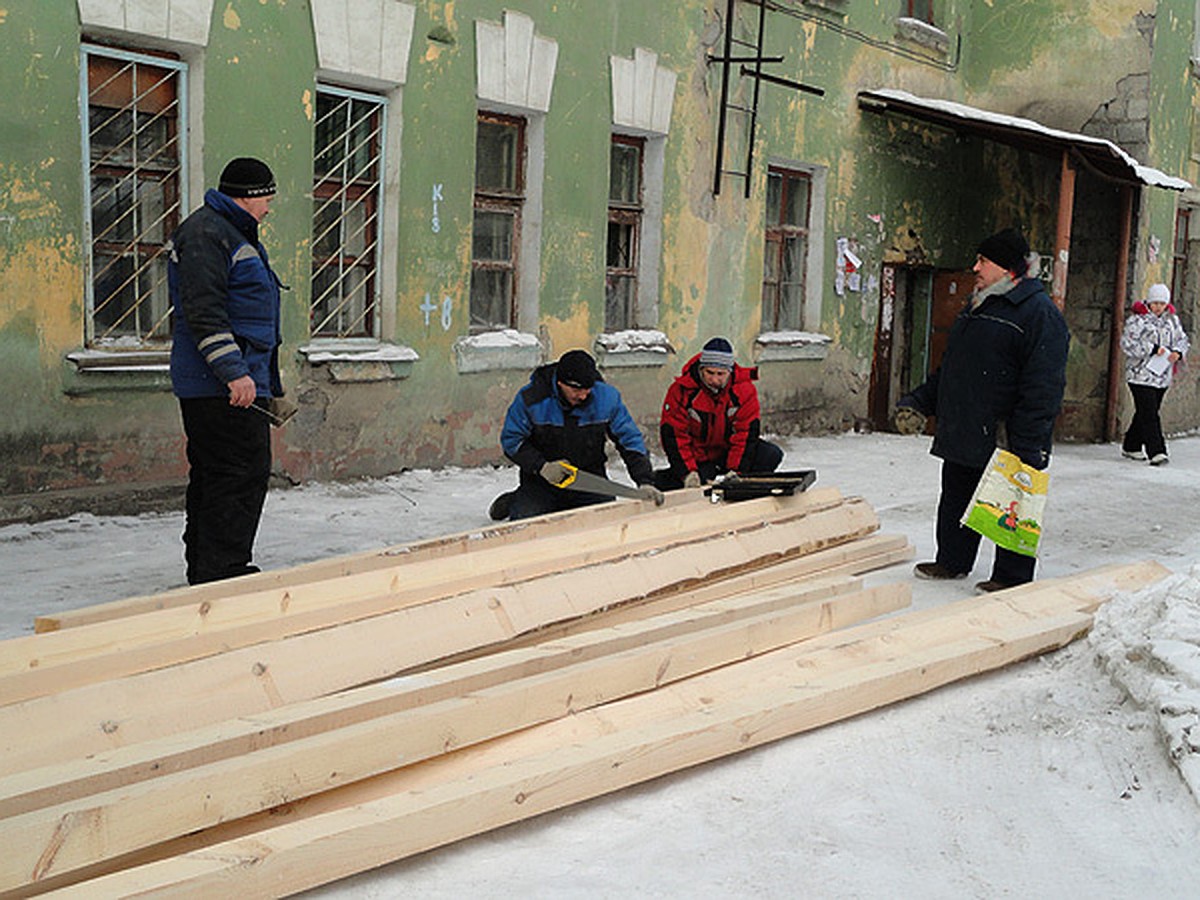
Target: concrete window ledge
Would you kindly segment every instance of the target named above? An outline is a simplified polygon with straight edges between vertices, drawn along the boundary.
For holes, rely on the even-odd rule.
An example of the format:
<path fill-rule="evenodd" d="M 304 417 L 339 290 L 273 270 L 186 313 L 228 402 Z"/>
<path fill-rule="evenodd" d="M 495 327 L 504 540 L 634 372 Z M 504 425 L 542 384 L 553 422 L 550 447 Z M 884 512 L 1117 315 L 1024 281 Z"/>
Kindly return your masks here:
<path fill-rule="evenodd" d="M 642 367 L 660 367 L 668 363 L 668 356 L 677 352 L 664 332 L 651 329 L 638 329 L 599 334 L 594 341 L 594 349 L 599 365 L 603 368 Z"/>
<path fill-rule="evenodd" d="M 948 55 L 950 51 L 950 38 L 944 31 L 919 19 L 907 17 L 899 17 L 896 21 L 896 33 L 899 38 L 910 41 L 944 56 Z"/>
<path fill-rule="evenodd" d="M 333 383 L 355 383 L 397 380 L 409 377 L 414 363 L 420 358 L 416 351 L 405 345 L 382 342 L 374 339 L 348 339 L 340 340 L 317 341 L 300 347 L 298 351 L 311 367 L 324 367 Z"/>
<path fill-rule="evenodd" d="M 68 353 L 65 358 L 67 369 L 64 380 L 64 392 L 71 396 L 78 396 L 116 391 L 169 391 L 171 387 L 169 372 L 169 349 L 148 349 L 140 346 L 136 348 L 118 349 L 86 348 Z"/>
<path fill-rule="evenodd" d="M 517 331 L 513 329 L 503 329 L 464 337 L 455 341 L 454 348 L 457 371 L 461 374 L 514 369 L 530 371 L 541 364 L 543 355 L 541 345 L 536 335 Z"/>
<path fill-rule="evenodd" d="M 780 331 L 760 334 L 756 339 L 755 356 L 757 363 L 768 362 L 806 360 L 822 360 L 826 358 L 831 337 L 823 334 L 797 331 Z"/>

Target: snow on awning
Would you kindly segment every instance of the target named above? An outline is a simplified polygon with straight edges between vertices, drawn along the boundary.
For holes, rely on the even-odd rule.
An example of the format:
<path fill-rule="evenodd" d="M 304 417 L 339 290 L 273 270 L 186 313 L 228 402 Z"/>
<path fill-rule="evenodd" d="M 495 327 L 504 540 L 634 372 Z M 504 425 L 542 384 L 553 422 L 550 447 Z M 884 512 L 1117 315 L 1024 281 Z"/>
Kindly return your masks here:
<path fill-rule="evenodd" d="M 918 97 L 902 90 L 880 89 L 858 92 L 860 108 L 877 111 L 900 113 L 959 131 L 973 134 L 1013 146 L 1037 152 L 1072 150 L 1102 175 L 1126 183 L 1137 183 L 1181 192 L 1192 188 L 1191 183 L 1140 163 L 1110 140 L 1051 128 L 1029 119 L 997 113 L 950 101 Z"/>

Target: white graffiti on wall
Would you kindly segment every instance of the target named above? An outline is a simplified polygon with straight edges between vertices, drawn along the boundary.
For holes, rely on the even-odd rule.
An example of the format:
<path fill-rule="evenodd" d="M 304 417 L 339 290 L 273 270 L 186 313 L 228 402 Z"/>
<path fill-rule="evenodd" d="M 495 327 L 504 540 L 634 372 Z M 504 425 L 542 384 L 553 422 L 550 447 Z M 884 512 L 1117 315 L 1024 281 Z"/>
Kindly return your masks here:
<path fill-rule="evenodd" d="M 452 325 L 453 300 L 448 296 L 444 296 L 440 306 L 440 323 L 443 330 L 448 331 Z M 439 309 L 439 305 L 432 301 L 430 293 L 425 293 L 422 304 L 417 308 L 424 313 L 424 324 L 427 328 L 431 323 L 431 314 Z"/>
<path fill-rule="evenodd" d="M 431 226 L 433 234 L 439 234 L 440 228 L 439 205 L 443 198 L 442 194 L 443 188 L 443 183 L 438 183 L 433 185 L 432 192 L 432 211 Z"/>

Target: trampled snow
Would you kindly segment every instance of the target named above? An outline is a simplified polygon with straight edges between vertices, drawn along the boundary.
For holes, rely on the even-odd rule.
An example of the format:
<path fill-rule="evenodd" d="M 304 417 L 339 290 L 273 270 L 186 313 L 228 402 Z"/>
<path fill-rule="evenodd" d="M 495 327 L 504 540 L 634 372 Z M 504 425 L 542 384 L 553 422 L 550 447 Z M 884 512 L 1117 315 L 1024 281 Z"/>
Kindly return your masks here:
<path fill-rule="evenodd" d="M 310 892 L 326 898 L 617 897 L 1195 897 L 1200 890 L 1200 599 L 1199 436 L 1170 441 L 1171 464 L 1157 467 L 1122 459 L 1116 445 L 1059 445 L 1054 458 L 1039 577 L 1068 575 L 1109 563 L 1157 559 L 1173 572 L 1165 581 L 1102 606 L 1091 634 L 1067 648 L 864 715 L 492 832 Z M 515 484 L 511 467 L 407 472 L 384 479 L 271 492 L 260 531 L 256 561 L 266 569 L 479 527 L 493 495 Z M 0 528 L 0 638 L 29 633 L 34 615 L 165 589 L 182 583 L 181 513 L 122 517 L 79 515 L 64 520 Z M 785 439 L 784 469 L 816 468 L 819 484 L 864 497 L 878 512 L 884 533 L 907 535 L 921 560 L 931 558 L 939 467 L 924 438 L 847 434 L 832 437 Z M 946 583 L 913 582 L 915 609 L 970 597 L 972 581 L 988 578 L 991 554 L 986 545 L 971 579 Z M 868 585 L 912 580 L 910 562 L 868 576 Z"/>

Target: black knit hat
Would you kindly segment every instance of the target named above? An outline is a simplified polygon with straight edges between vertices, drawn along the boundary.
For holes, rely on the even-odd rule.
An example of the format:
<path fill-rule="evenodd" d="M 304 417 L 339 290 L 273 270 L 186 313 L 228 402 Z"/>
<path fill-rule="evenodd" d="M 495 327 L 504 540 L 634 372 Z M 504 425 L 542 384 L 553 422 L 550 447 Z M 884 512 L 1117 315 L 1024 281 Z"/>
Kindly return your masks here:
<path fill-rule="evenodd" d="M 254 158 L 242 157 L 231 160 L 225 167 L 220 177 L 218 190 L 227 196 L 236 198 L 259 197 L 276 194 L 276 183 L 271 169 L 263 162 Z"/>
<path fill-rule="evenodd" d="M 598 378 L 598 374 L 595 361 L 586 351 L 576 349 L 566 352 L 559 360 L 556 367 L 556 380 L 561 383 L 578 389 L 589 389 L 593 387 Z"/>
<path fill-rule="evenodd" d="M 723 337 L 713 337 L 704 344 L 700 355 L 699 366 L 707 368 L 714 368 L 733 369 L 735 362 L 734 354 L 731 343 Z"/>
<path fill-rule="evenodd" d="M 978 255 L 990 260 L 1004 269 L 1013 272 L 1020 277 L 1026 273 L 1029 247 L 1022 235 L 1014 229 L 1006 228 L 984 240 L 978 247 Z"/>

